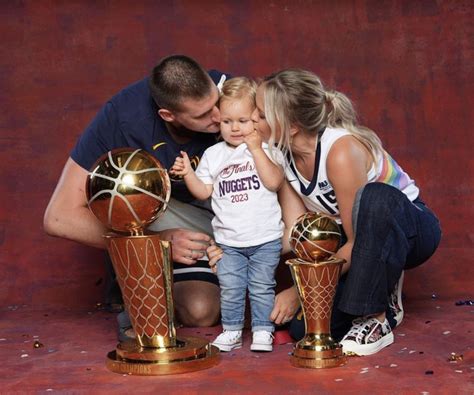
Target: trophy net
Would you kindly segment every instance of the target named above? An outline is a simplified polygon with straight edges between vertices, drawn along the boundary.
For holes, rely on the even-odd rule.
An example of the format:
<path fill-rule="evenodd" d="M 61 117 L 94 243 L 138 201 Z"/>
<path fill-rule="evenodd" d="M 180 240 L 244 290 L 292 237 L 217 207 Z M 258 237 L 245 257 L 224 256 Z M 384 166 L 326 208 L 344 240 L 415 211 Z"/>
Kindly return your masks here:
<path fill-rule="evenodd" d="M 311 333 L 324 332 L 329 333 L 329 324 L 331 316 L 333 302 L 340 270 L 338 266 L 321 264 L 317 265 L 312 265 L 304 264 L 297 267 L 297 281 L 301 284 L 298 288 L 300 291 L 300 296 L 305 317 L 306 317 L 306 329 L 307 333 Z"/>
<path fill-rule="evenodd" d="M 171 280 L 171 269 L 168 258 L 169 250 L 167 243 L 149 236 L 141 238 L 115 238 L 110 241 L 110 252 L 115 271 L 132 324 L 140 344 L 145 347 L 168 347 L 176 345 L 176 336 L 173 319 Z"/>

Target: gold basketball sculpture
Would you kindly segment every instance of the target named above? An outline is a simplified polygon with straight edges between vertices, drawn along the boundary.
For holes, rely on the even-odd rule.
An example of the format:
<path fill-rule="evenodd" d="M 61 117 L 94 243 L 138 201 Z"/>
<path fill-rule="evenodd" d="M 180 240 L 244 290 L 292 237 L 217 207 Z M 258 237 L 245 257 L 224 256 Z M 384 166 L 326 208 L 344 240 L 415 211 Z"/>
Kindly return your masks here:
<path fill-rule="evenodd" d="M 325 260 L 329 258 L 336 252 L 340 242 L 341 237 L 341 233 L 338 225 L 331 217 L 313 212 L 307 212 L 298 218 L 291 229 L 289 241 L 292 250 L 299 259 L 311 262 L 316 262 Z"/>
<path fill-rule="evenodd" d="M 130 148 L 124 148 L 111 151 L 99 158 L 92 168 L 86 183 L 86 192 L 89 208 L 104 225 L 118 233 L 111 233 L 104 235 L 131 322 L 137 339 L 119 343 L 114 351 L 108 353 L 106 365 L 112 372 L 139 375 L 156 375 L 182 373 L 209 368 L 219 362 L 219 350 L 205 340 L 197 337 L 189 337 L 177 338 L 174 320 L 174 310 L 172 293 L 173 281 L 171 243 L 160 239 L 158 235 L 144 235 L 146 226 L 157 219 L 166 209 L 170 196 L 171 189 L 168 174 L 158 160 L 143 150 Z"/>
<path fill-rule="evenodd" d="M 305 335 L 303 339 L 296 343 L 290 361 L 293 366 L 305 368 L 326 368 L 340 366 L 347 362 L 342 350 L 342 346 L 333 340 L 330 333 L 330 325 L 334 296 L 344 260 L 333 257 L 339 246 L 341 233 L 336 222 L 328 216 L 312 212 L 308 212 L 299 217 L 291 229 L 289 239 L 290 245 L 297 258 L 288 260 L 287 263 L 290 267 L 293 279 L 297 288 L 305 320 Z"/>

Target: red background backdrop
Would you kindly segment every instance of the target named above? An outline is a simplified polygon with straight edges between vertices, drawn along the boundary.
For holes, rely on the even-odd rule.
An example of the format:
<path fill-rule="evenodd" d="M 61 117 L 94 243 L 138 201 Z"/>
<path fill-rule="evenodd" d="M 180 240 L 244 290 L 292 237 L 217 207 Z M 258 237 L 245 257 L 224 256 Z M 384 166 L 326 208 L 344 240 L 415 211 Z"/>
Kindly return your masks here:
<path fill-rule="evenodd" d="M 103 271 L 102 252 L 67 241 L 48 237 L 42 230 L 43 213 L 69 153 L 80 133 L 105 101 L 123 87 L 145 76 L 161 57 L 175 53 L 189 54 L 206 67 L 256 77 L 290 66 L 311 69 L 321 76 L 327 86 L 345 92 L 355 101 L 363 122 L 378 132 L 387 148 L 422 188 L 422 196 L 441 218 L 444 235 L 440 249 L 430 261 L 407 275 L 405 291 L 412 297 L 434 293 L 441 296 L 471 297 L 473 275 L 473 160 L 474 50 L 474 4 L 471 0 L 447 1 L 437 0 L 295 1 L 79 1 L 55 2 L 45 1 L 6 1 L 1 3 L 0 46 L 0 131 L 0 307 L 22 305 L 67 307 L 91 305 L 101 299 Z"/>

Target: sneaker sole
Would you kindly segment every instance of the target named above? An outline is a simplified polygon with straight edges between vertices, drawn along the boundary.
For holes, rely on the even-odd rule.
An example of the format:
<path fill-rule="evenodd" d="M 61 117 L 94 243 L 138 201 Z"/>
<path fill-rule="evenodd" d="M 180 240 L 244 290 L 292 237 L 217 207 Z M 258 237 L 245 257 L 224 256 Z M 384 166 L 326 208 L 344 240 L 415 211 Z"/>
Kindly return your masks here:
<path fill-rule="evenodd" d="M 271 345 L 256 344 L 252 344 L 250 347 L 250 350 L 256 352 L 269 352 L 273 351 L 273 346 Z"/>
<path fill-rule="evenodd" d="M 394 342 L 394 337 L 393 332 L 388 333 L 390 334 L 385 335 L 379 343 L 375 345 L 359 345 L 352 341 L 346 346 L 342 340 L 340 343 L 343 347 L 343 352 L 347 354 L 355 354 L 359 356 L 365 356 L 374 354 L 378 352 L 382 349 L 390 345 Z"/>
<path fill-rule="evenodd" d="M 235 349 L 241 348 L 242 346 L 242 342 L 231 345 L 226 345 L 215 343 L 210 343 L 214 346 L 218 348 L 219 348 L 220 351 L 225 352 L 229 352 Z"/>

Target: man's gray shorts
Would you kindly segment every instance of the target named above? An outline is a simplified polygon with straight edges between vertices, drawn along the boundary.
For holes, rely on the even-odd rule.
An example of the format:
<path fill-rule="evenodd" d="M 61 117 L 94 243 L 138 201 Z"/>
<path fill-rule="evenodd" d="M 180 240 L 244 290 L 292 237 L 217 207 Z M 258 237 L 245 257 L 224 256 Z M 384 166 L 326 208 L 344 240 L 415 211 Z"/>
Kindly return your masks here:
<path fill-rule="evenodd" d="M 211 224 L 214 214 L 208 209 L 192 204 L 183 203 L 175 199 L 171 198 L 165 213 L 154 222 L 148 226 L 148 230 L 155 232 L 168 229 L 177 228 L 181 228 L 203 233 L 213 237 L 213 233 Z M 206 281 L 218 284 L 217 276 L 211 270 L 208 264 L 208 259 L 206 256 L 193 265 L 187 265 L 178 263 L 174 263 L 173 277 L 175 282 L 190 280 L 195 280 Z"/>

